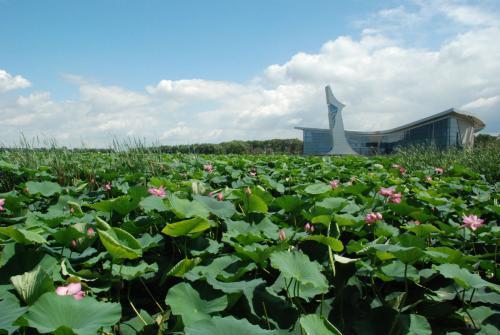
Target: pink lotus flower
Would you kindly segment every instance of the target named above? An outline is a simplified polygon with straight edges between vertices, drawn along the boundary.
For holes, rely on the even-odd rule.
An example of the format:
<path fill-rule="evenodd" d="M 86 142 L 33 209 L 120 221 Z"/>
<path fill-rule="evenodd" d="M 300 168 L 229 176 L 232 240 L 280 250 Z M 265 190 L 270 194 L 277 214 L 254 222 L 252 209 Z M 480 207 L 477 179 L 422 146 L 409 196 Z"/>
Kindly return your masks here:
<path fill-rule="evenodd" d="M 312 232 L 310 233 L 314 232 L 315 228 L 313 227 L 315 226 L 309 223 L 306 223 L 304 226 L 304 230 L 308 232 Z"/>
<path fill-rule="evenodd" d="M 219 201 L 223 201 L 224 199 L 224 197 L 222 193 L 218 193 L 217 196 L 217 200 Z"/>
<path fill-rule="evenodd" d="M 166 194 L 165 190 L 163 186 L 158 187 L 160 188 L 156 188 L 152 187 L 148 189 L 148 191 L 151 195 L 163 198 Z"/>
<path fill-rule="evenodd" d="M 365 221 L 369 226 L 377 221 L 378 221 L 383 219 L 382 214 L 377 212 L 373 212 L 375 213 L 370 213 L 365 216 Z"/>
<path fill-rule="evenodd" d="M 333 189 L 337 188 L 340 184 L 340 181 L 335 179 L 335 180 L 330 181 L 330 185 L 332 189 Z"/>
<path fill-rule="evenodd" d="M 91 227 L 87 229 L 87 236 L 90 237 L 94 237 L 95 235 L 95 230 Z"/>
<path fill-rule="evenodd" d="M 81 283 L 71 283 L 66 286 L 61 286 L 56 288 L 56 294 L 62 296 L 68 295 L 72 296 L 77 300 L 81 300 L 85 296 L 85 292 L 82 289 Z"/>
<path fill-rule="evenodd" d="M 472 230 L 474 231 L 476 230 L 484 224 L 484 220 L 476 216 L 477 215 L 472 215 L 466 216 L 464 214 L 463 218 L 463 222 L 464 224 L 460 227 L 468 227 Z"/>
<path fill-rule="evenodd" d="M 443 174 L 444 173 L 444 169 L 440 167 L 436 167 L 438 168 L 435 168 L 435 173 L 439 174 Z"/>
<path fill-rule="evenodd" d="M 432 181 L 432 177 L 430 176 L 426 176 L 425 179 L 425 181 L 430 182 Z"/>
<path fill-rule="evenodd" d="M 406 172 L 407 170 L 403 167 L 400 167 L 399 170 L 401 174 L 407 173 Z"/>
<path fill-rule="evenodd" d="M 392 188 L 384 188 L 382 187 L 379 191 L 378 193 L 383 196 L 388 197 L 392 196 L 394 192 L 394 189 Z"/>
<path fill-rule="evenodd" d="M 212 173 L 213 171 L 213 166 L 210 164 L 205 164 L 204 166 L 204 170 L 209 173 Z"/>
<path fill-rule="evenodd" d="M 280 229 L 279 232 L 279 238 L 281 241 L 285 241 L 286 239 L 286 235 L 284 230 L 282 229 Z"/>
<path fill-rule="evenodd" d="M 103 186 L 103 189 L 106 191 L 110 191 L 112 187 L 112 186 L 111 182 L 109 182 L 107 183 Z"/>
<path fill-rule="evenodd" d="M 5 199 L 0 199 L 0 211 L 5 211 L 5 208 L 3 207 L 5 204 Z"/>
<path fill-rule="evenodd" d="M 400 193 L 392 193 L 390 197 L 389 202 L 399 204 L 401 202 L 402 198 L 402 194 Z"/>
<path fill-rule="evenodd" d="M 419 220 L 415 220 L 414 222 L 413 220 L 413 224 L 418 225 L 422 224 L 421 223 Z"/>

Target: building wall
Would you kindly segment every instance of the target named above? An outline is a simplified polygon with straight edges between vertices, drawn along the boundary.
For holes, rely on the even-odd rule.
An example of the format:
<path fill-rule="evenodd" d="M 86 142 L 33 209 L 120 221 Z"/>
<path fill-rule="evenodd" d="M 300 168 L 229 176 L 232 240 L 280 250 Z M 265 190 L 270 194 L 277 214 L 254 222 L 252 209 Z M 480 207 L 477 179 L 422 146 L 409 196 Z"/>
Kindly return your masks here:
<path fill-rule="evenodd" d="M 469 147 L 474 131 L 473 125 L 464 120 L 460 120 L 455 117 L 449 116 L 421 125 L 418 125 L 390 133 L 370 134 L 364 134 L 360 132 L 354 132 L 346 131 L 347 138 L 352 148 L 361 155 L 390 154 L 398 147 L 418 145 L 434 146 L 439 149 L 445 149 L 451 147 Z"/>
<path fill-rule="evenodd" d="M 394 129 L 377 132 L 367 132 L 345 131 L 342 118 L 342 109 L 346 106 L 335 98 L 330 87 L 326 85 L 325 90 L 329 121 L 329 129 L 295 127 L 303 131 L 304 154 L 311 155 L 331 154 L 336 155 L 354 155 L 358 154 L 365 155 L 390 154 L 400 147 L 416 145 L 433 146 L 439 149 L 446 149 L 451 147 L 472 148 L 474 141 L 474 133 L 484 128 L 484 123 L 475 116 L 458 111 L 452 108 L 442 112 Z"/>
<path fill-rule="evenodd" d="M 328 153 L 332 148 L 332 138 L 331 133 L 329 129 L 303 129 L 303 150 L 304 154 L 309 155 L 319 155 Z"/>

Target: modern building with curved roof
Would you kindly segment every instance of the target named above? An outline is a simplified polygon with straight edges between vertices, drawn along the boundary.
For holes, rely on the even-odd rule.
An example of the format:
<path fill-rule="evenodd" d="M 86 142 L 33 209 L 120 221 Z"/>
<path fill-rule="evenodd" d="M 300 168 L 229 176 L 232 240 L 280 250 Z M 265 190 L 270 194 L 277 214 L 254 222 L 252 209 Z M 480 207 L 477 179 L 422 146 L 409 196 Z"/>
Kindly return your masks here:
<path fill-rule="evenodd" d="M 485 124 L 475 116 L 452 108 L 439 113 L 405 125 L 388 130 L 364 132 L 344 130 L 341 110 L 346 106 L 336 99 L 331 90 L 330 86 L 325 86 L 326 98 L 328 109 L 329 129 L 295 127 L 303 131 L 303 153 L 307 155 L 326 155 L 330 154 L 339 155 L 363 155 L 390 154 L 398 147 L 414 145 L 425 145 L 434 146 L 440 149 L 446 149 L 451 147 L 472 148 L 474 143 L 474 133 L 484 128 Z"/>

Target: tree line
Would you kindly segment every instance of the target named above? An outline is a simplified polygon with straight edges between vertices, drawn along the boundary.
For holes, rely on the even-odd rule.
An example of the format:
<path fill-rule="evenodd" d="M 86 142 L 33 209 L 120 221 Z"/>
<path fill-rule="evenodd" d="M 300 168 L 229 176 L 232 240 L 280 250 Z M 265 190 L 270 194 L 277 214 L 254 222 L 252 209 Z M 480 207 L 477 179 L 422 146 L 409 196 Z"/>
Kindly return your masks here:
<path fill-rule="evenodd" d="M 259 140 L 243 141 L 237 140 L 215 144 L 209 143 L 179 145 L 161 146 L 157 149 L 164 153 L 187 153 L 210 154 L 302 154 L 303 146 L 303 141 L 296 139 L 273 139 L 269 140 Z"/>

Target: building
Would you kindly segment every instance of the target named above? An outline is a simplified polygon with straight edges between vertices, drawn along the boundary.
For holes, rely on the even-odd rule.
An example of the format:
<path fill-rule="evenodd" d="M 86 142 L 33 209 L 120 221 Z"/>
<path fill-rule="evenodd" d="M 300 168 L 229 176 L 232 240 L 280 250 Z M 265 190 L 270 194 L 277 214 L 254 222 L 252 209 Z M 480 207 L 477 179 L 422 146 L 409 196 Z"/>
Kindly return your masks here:
<path fill-rule="evenodd" d="M 365 132 L 344 130 L 341 110 L 346 106 L 336 99 L 331 90 L 330 86 L 325 87 L 328 110 L 329 129 L 295 127 L 303 131 L 303 153 L 307 155 L 358 155 L 390 154 L 398 147 L 414 145 L 431 145 L 441 149 L 453 147 L 472 148 L 474 141 L 474 133 L 484 128 L 485 124 L 476 117 L 457 110 L 453 108 L 420 120 L 389 130 Z"/>

